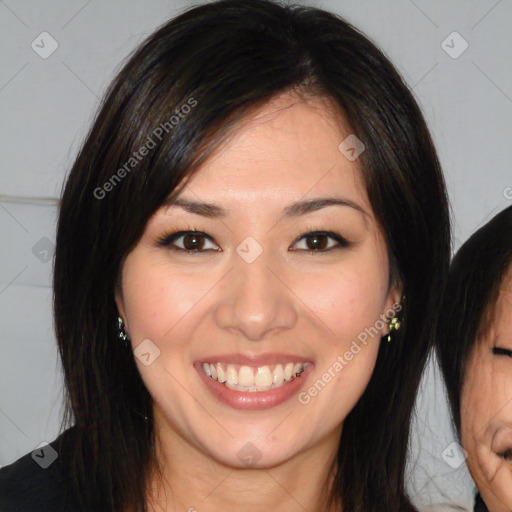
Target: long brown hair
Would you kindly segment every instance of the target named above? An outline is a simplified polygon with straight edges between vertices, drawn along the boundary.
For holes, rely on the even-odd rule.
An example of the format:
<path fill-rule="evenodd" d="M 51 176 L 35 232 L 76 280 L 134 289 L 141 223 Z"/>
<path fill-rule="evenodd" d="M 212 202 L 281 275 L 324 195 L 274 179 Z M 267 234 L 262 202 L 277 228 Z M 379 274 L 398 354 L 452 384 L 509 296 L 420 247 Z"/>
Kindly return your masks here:
<path fill-rule="evenodd" d="M 392 271 L 401 281 L 407 299 L 402 312 L 402 327 L 390 344 L 381 344 L 374 373 L 363 395 L 344 422 L 332 499 L 341 499 L 345 511 L 414 511 L 404 489 L 404 471 L 411 413 L 426 356 L 432 344 L 439 293 L 447 271 L 450 249 L 450 230 L 445 186 L 440 166 L 427 126 L 413 95 L 388 59 L 367 37 L 338 16 L 316 8 L 281 4 L 267 0 L 221 0 L 191 8 L 162 26 L 137 48 L 109 87 L 96 118 L 70 172 L 63 193 L 58 225 L 54 280 L 54 303 L 56 334 L 65 375 L 66 401 L 62 430 L 75 423 L 73 441 L 62 456 L 78 500 L 85 510 L 117 512 L 124 510 L 144 511 L 149 472 L 155 461 L 151 400 L 130 353 L 117 338 L 114 291 L 124 258 L 138 242 L 149 218 L 170 195 L 177 194 L 181 179 L 191 176 L 246 113 L 285 91 L 296 90 L 311 96 L 329 97 L 339 105 L 354 133 L 367 147 L 359 158 L 371 204 L 386 237 Z M 149 149 L 141 158 L 141 147 Z"/>

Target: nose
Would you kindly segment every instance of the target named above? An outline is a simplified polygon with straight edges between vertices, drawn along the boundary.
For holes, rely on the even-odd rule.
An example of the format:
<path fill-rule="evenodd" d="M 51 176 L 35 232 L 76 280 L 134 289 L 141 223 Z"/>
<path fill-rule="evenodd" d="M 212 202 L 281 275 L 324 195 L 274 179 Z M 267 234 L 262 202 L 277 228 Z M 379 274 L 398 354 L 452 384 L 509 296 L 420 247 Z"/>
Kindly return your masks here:
<path fill-rule="evenodd" d="M 254 341 L 266 339 L 270 332 L 291 329 L 296 325 L 298 316 L 296 307 L 298 299 L 286 281 L 284 273 L 285 262 L 281 267 L 276 267 L 275 262 L 271 267 L 265 252 L 255 261 L 248 263 L 237 255 L 234 256 L 234 267 L 228 275 L 219 298 L 219 303 L 215 310 L 215 324 L 220 328 L 241 334 L 249 340 Z"/>

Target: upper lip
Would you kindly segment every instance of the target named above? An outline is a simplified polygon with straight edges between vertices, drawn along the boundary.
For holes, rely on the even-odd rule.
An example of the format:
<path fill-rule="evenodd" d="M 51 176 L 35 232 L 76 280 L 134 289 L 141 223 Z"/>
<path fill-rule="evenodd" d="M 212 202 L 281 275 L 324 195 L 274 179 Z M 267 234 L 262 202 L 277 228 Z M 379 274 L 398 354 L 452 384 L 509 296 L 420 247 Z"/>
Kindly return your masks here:
<path fill-rule="evenodd" d="M 312 362 L 308 357 L 282 353 L 250 354 L 232 353 L 230 354 L 217 354 L 209 356 L 206 356 L 199 361 L 202 362 L 214 363 L 218 362 L 252 366 L 260 366 L 272 364 L 285 363 L 292 362 L 296 363 L 307 362 Z"/>

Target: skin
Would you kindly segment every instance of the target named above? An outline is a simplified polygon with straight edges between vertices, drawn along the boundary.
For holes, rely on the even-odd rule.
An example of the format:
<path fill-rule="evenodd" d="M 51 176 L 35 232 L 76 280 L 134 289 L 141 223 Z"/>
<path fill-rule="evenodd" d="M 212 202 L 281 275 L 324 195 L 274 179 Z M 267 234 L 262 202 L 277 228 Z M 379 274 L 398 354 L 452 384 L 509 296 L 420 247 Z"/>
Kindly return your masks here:
<path fill-rule="evenodd" d="M 505 355 L 496 355 L 491 351 L 494 346 L 512 350 L 512 266 L 508 271 L 501 286 L 495 309 L 495 315 L 491 327 L 484 337 L 478 341 L 469 358 L 461 398 L 461 433 L 462 445 L 468 453 L 467 464 L 470 472 L 490 512 L 510 512 L 512 508 L 512 465 L 498 455 L 512 448 L 512 357 Z M 512 460 L 512 449 L 507 456 Z"/>
<path fill-rule="evenodd" d="M 360 332 L 371 326 L 400 299 L 400 289 L 389 285 L 389 266 L 385 242 L 368 199 L 357 160 L 350 162 L 337 148 L 350 131 L 327 100 L 305 100 L 286 92 L 251 115 L 226 141 L 222 148 L 204 165 L 182 193 L 181 198 L 218 204 L 230 212 L 224 219 L 205 218 L 177 207 L 160 209 L 149 221 L 141 240 L 126 259 L 122 269 L 122 289 L 115 298 L 134 348 L 148 337 L 162 353 L 149 367 L 136 360 L 139 371 L 154 400 L 154 417 L 158 451 L 165 479 L 160 489 L 154 479 L 151 491 L 155 511 L 253 511 L 326 510 L 325 496 L 335 470 L 335 460 L 344 419 L 362 395 L 374 368 L 381 336 L 387 333 L 387 325 L 305 406 L 295 397 L 276 407 L 260 411 L 240 411 L 216 401 L 191 365 L 216 353 L 260 354 L 279 351 L 294 354 L 316 363 L 303 389 L 307 389 L 347 350 Z M 205 241 L 204 252 L 191 255 L 158 246 L 155 240 L 177 230 L 199 230 L 211 236 L 214 242 Z M 293 201 L 337 195 L 353 202 L 365 212 L 349 206 L 331 206 L 290 219 L 282 218 L 282 209 Z M 336 231 L 353 244 L 309 255 L 303 234 L 313 230 Z M 263 253 L 250 265 L 236 253 L 237 246 L 250 235 L 263 247 Z M 246 468 L 236 455 L 248 441 L 256 446 L 262 458 L 251 468 Z M 325 243 L 335 247 L 337 242 L 326 237 Z M 183 237 L 174 242 L 183 249 Z M 206 251 L 218 247 L 222 252 Z"/>

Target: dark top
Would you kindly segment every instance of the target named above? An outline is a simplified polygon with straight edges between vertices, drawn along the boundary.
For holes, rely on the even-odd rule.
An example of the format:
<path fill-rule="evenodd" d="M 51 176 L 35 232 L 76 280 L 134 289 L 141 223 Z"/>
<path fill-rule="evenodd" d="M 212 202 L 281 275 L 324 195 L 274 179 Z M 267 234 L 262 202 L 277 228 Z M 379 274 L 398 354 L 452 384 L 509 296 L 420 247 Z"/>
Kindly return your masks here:
<path fill-rule="evenodd" d="M 475 505 L 474 512 L 488 512 L 488 510 L 486 506 L 479 493 L 477 493 L 475 499 Z"/>
<path fill-rule="evenodd" d="M 0 469 L 0 512 L 77 512 L 81 510 L 72 500 L 70 491 L 64 475 L 62 460 L 58 455 L 61 450 L 62 443 L 68 441 L 72 435 L 74 426 L 65 431 L 52 442 L 23 456 L 11 464 Z"/>

